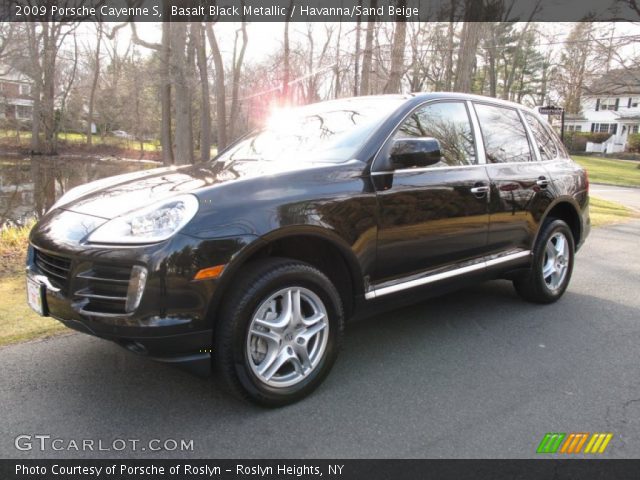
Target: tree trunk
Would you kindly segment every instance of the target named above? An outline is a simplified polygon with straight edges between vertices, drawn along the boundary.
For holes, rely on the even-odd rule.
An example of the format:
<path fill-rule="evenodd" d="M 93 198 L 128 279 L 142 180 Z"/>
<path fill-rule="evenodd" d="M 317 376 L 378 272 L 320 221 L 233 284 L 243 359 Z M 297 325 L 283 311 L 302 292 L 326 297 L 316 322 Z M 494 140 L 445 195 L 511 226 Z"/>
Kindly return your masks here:
<path fill-rule="evenodd" d="M 396 93 L 400 93 L 401 89 L 401 81 L 404 70 L 404 56 L 406 36 L 406 22 L 404 21 L 404 17 L 400 15 L 396 17 L 396 28 L 394 34 L 390 72 L 389 77 L 384 89 L 384 94 Z M 406 7 L 406 0 L 398 0 L 398 7 Z"/>
<path fill-rule="evenodd" d="M 451 7 L 450 16 L 447 29 L 447 46 L 445 68 L 444 90 L 449 92 L 452 88 L 453 80 L 453 60 L 454 38 L 455 33 L 454 24 L 456 5 L 456 0 L 451 0 Z"/>
<path fill-rule="evenodd" d="M 239 114 L 239 88 L 241 76 L 241 72 L 248 41 L 248 36 L 246 28 L 246 21 L 243 20 L 241 25 L 242 43 L 239 54 L 236 59 L 236 46 L 234 43 L 234 60 L 232 76 L 232 93 L 230 119 L 229 131 L 233 139 L 235 139 L 235 132 L 237 125 L 237 121 Z M 236 42 L 237 40 L 237 33 L 236 35 Z"/>
<path fill-rule="evenodd" d="M 98 21 L 97 26 L 95 59 L 93 76 L 89 99 L 86 136 L 86 143 L 88 146 L 92 146 L 93 122 L 93 118 L 95 97 L 100 73 L 100 59 L 102 35 L 102 24 Z"/>
<path fill-rule="evenodd" d="M 174 88 L 175 102 L 176 127 L 175 132 L 176 154 L 176 164 L 188 164 L 193 163 L 193 147 L 190 88 L 187 69 L 191 66 L 187 63 L 186 49 L 187 27 L 187 22 L 175 22 L 171 28 L 171 46 Z"/>
<path fill-rule="evenodd" d="M 214 63 L 215 73 L 216 118 L 217 122 L 216 126 L 217 132 L 217 150 L 220 151 L 225 148 L 227 144 L 226 121 L 226 106 L 225 83 L 225 73 L 220 50 L 211 23 L 206 23 L 206 31 L 212 53 Z"/>
<path fill-rule="evenodd" d="M 362 20 L 361 15 L 357 15 L 356 32 L 356 36 L 354 66 L 354 84 L 353 95 L 358 97 L 359 93 L 359 88 L 360 58 L 361 24 Z M 358 5 L 362 8 L 362 0 L 358 0 Z"/>
<path fill-rule="evenodd" d="M 206 162 L 210 159 L 211 153 L 211 131 L 210 108 L 209 85 L 206 49 L 204 39 L 204 30 L 200 22 L 193 22 L 192 35 L 195 45 L 197 62 L 200 78 L 201 95 L 200 114 L 200 161 Z"/>
<path fill-rule="evenodd" d="M 52 155 L 56 154 L 55 103 L 54 105 L 55 87 L 56 49 L 57 36 L 55 32 L 59 25 L 47 22 L 41 22 L 43 33 L 43 83 L 42 100 L 43 140 L 43 153 L 47 155 Z"/>
<path fill-rule="evenodd" d="M 360 95 L 370 95 L 370 77 L 372 68 L 373 46 L 373 41 L 375 25 L 376 21 L 375 16 L 373 13 L 369 15 L 365 41 L 365 46 L 363 56 L 361 80 L 360 91 Z M 371 8 L 374 9 L 377 7 L 377 0 L 371 0 Z"/>
<path fill-rule="evenodd" d="M 286 105 L 289 101 L 290 64 L 290 54 L 289 31 L 291 15 L 293 11 L 294 0 L 291 0 L 287 17 L 285 23 L 283 53 L 283 71 L 282 94 L 281 102 Z"/>
<path fill-rule="evenodd" d="M 463 27 L 460 44 L 456 69 L 456 76 L 454 86 L 454 91 L 467 93 L 472 91 L 473 80 L 472 76 L 476 60 L 476 54 L 478 43 L 480 36 L 481 23 L 474 21 L 466 21 Z"/>
<path fill-rule="evenodd" d="M 335 53 L 334 79 L 334 98 L 339 98 L 340 96 L 341 85 L 340 70 L 340 42 L 342 31 L 342 22 L 340 22 L 339 25 L 336 44 Z"/>
<path fill-rule="evenodd" d="M 161 84 L 160 88 L 161 106 L 161 137 L 162 157 L 164 165 L 170 165 L 174 163 L 171 110 L 171 84 L 169 72 L 170 63 L 171 23 L 167 21 L 162 23 L 161 58 L 161 65 L 160 76 Z"/>

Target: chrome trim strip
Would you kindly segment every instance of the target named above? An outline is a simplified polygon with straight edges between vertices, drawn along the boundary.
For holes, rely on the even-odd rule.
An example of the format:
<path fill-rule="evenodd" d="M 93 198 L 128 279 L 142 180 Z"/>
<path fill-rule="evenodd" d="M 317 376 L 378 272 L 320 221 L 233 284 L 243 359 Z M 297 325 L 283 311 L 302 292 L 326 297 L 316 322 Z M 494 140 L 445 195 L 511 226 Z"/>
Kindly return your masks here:
<path fill-rule="evenodd" d="M 444 272 L 439 273 L 416 279 L 377 289 L 373 286 L 371 291 L 364 293 L 367 300 L 376 298 L 388 294 L 435 282 L 460 275 L 474 271 L 485 269 L 492 266 L 528 256 L 532 253 L 529 249 L 489 260 L 484 260 L 475 264 Z"/>
<path fill-rule="evenodd" d="M 76 275 L 76 278 L 80 278 L 88 280 L 93 281 L 108 283 L 114 283 L 119 284 L 128 285 L 130 281 L 128 280 L 109 278 L 92 276 L 88 274 L 81 273 L 81 274 Z"/>
<path fill-rule="evenodd" d="M 528 256 L 531 254 L 531 250 L 525 250 L 518 252 L 493 259 L 485 261 L 485 267 L 489 267 L 510 261 Z"/>
<path fill-rule="evenodd" d="M 480 167 L 485 167 L 485 164 L 470 164 L 468 165 L 442 166 L 436 167 L 425 167 L 415 168 L 401 169 L 385 171 L 378 171 L 370 173 L 372 176 L 383 175 L 395 174 L 402 173 L 419 173 L 431 171 L 458 169 Z"/>
<path fill-rule="evenodd" d="M 82 291 L 78 291 L 73 294 L 76 296 L 85 298 L 101 300 L 106 300 L 122 302 L 126 302 L 127 298 L 128 297 L 111 296 L 94 294 L 90 293 L 85 293 Z"/>

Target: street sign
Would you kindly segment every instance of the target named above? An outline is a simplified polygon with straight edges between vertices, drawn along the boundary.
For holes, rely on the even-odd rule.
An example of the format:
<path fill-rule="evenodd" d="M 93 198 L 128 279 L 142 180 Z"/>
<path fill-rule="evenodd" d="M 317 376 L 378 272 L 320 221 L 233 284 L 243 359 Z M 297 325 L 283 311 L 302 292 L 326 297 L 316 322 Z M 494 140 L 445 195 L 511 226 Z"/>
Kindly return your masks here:
<path fill-rule="evenodd" d="M 563 111 L 563 108 L 559 107 L 551 106 L 543 106 L 545 107 L 540 107 L 538 110 L 539 114 L 548 115 L 562 115 Z"/>

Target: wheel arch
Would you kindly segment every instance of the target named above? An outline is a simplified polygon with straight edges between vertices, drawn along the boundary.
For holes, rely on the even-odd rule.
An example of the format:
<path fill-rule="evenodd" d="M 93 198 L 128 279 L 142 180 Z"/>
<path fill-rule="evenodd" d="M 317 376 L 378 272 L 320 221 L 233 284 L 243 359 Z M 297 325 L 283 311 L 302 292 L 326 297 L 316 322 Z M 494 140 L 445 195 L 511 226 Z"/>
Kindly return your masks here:
<path fill-rule="evenodd" d="M 352 313 L 355 307 L 355 297 L 364 293 L 364 282 L 361 268 L 356 256 L 348 244 L 333 231 L 321 227 L 311 226 L 298 226 L 287 228 L 281 228 L 259 238 L 240 251 L 224 269 L 207 312 L 215 318 L 227 290 L 232 287 L 235 276 L 249 263 L 260 258 L 271 257 L 288 258 L 305 262 L 319 269 L 333 282 L 340 295 L 347 319 Z"/>
<path fill-rule="evenodd" d="M 550 204 L 542 218 L 541 217 L 540 226 L 541 226 L 550 218 L 555 218 L 565 221 L 569 227 L 574 238 L 574 245 L 579 245 L 583 234 L 580 213 L 580 208 L 576 201 L 570 197 L 561 197 L 551 204 Z M 534 246 L 537 241 L 541 228 L 539 228 L 534 241 Z"/>

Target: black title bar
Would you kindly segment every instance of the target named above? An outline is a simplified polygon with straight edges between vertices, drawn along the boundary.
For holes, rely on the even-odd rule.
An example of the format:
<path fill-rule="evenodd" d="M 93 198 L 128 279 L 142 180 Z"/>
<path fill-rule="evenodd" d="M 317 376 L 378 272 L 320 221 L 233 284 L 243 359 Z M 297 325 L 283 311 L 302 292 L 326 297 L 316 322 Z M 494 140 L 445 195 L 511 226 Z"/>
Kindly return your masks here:
<path fill-rule="evenodd" d="M 640 469 L 640 460 L 566 460 L 550 459 L 528 460 L 298 460 L 62 460 L 0 460 L 0 479 L 5 480 L 87 480 L 91 479 L 106 480 L 133 479 L 160 480 L 228 479 L 255 478 L 291 480 L 298 479 L 338 479 L 342 480 L 361 479 L 373 480 L 436 479 L 448 480 L 511 479 L 527 480 L 552 479 L 580 479 L 635 480 Z"/>
<path fill-rule="evenodd" d="M 139 0 L 0 0 L 0 21 L 89 21 L 122 22 L 205 21 L 236 22 L 289 21 L 298 22 L 337 21 L 352 22 L 374 18 L 379 21 L 474 21 L 478 22 L 499 21 L 640 21 L 640 2 L 636 0 L 508 0 L 395 0 L 391 1 L 375 0 Z"/>

